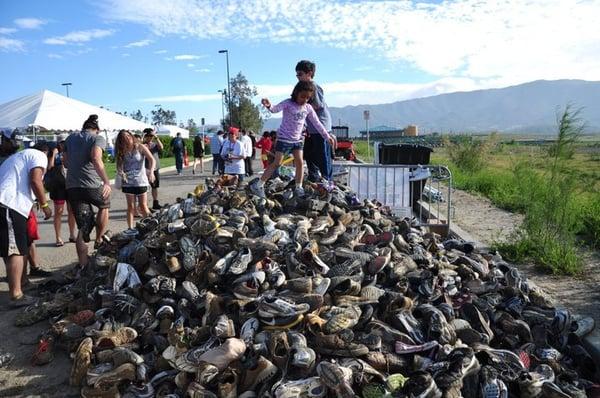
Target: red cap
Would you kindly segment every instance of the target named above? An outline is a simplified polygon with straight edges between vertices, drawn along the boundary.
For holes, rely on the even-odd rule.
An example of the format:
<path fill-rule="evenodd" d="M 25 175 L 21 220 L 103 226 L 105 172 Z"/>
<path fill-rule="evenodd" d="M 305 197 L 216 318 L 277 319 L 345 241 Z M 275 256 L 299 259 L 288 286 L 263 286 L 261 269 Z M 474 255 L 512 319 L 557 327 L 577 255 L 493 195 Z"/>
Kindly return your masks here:
<path fill-rule="evenodd" d="M 230 132 L 228 133 L 239 133 L 239 128 L 235 127 L 231 126 L 233 127 L 229 127 L 228 131 Z"/>

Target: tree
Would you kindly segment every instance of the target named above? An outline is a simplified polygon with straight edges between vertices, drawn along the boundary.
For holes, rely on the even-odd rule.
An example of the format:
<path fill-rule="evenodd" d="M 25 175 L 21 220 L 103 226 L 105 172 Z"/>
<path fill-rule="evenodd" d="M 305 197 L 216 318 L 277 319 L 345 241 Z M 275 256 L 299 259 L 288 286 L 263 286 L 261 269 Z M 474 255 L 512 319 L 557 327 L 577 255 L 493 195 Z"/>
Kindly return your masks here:
<path fill-rule="evenodd" d="M 157 110 L 151 110 L 153 124 L 163 125 L 170 124 L 172 125 L 177 124 L 176 119 L 176 112 L 164 109 L 161 107 Z"/>
<path fill-rule="evenodd" d="M 231 80 L 231 103 L 227 110 L 231 109 L 231 115 L 227 115 L 226 120 L 230 120 L 230 125 L 258 132 L 262 128 L 263 122 L 259 107 L 252 102 L 252 98 L 258 94 L 255 86 L 250 87 L 247 79 L 240 71 L 235 78 Z M 226 121 L 223 121 L 224 127 L 227 128 Z"/>
<path fill-rule="evenodd" d="M 199 131 L 199 129 L 196 123 L 193 118 L 189 118 L 187 122 L 187 126 L 184 127 L 187 129 L 188 129 L 191 135 L 196 135 Z"/>
<path fill-rule="evenodd" d="M 135 120 L 141 121 L 144 117 L 141 111 L 141 110 L 138 109 L 137 111 L 131 113 L 130 116 L 132 118 Z"/>

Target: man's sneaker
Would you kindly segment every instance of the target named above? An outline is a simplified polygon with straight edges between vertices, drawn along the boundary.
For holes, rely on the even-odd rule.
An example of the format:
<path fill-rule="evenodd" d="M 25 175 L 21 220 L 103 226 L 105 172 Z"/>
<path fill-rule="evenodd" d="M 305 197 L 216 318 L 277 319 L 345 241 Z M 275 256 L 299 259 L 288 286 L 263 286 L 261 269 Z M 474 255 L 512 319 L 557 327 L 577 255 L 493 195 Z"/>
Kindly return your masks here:
<path fill-rule="evenodd" d="M 246 345 L 243 340 L 235 338 L 229 338 L 221 345 L 204 353 L 198 357 L 198 362 L 207 362 L 216 366 L 221 371 L 225 369 L 232 362 L 241 358 L 246 349 Z"/>
<path fill-rule="evenodd" d="M 252 254 L 250 248 L 242 248 L 238 253 L 231 263 L 230 268 L 229 266 L 228 272 L 237 275 L 244 273 L 252 260 Z"/>
<path fill-rule="evenodd" d="M 104 373 L 97 377 L 94 384 L 94 387 L 99 388 L 107 388 L 112 385 L 116 385 L 124 381 L 134 381 L 136 378 L 136 366 L 131 363 L 125 363 L 109 371 Z"/>
<path fill-rule="evenodd" d="M 364 345 L 345 340 L 337 334 L 327 335 L 318 332 L 314 337 L 312 346 L 316 352 L 326 355 L 346 357 L 356 357 L 365 355 L 369 353 L 369 349 Z"/>
<path fill-rule="evenodd" d="M 277 373 L 278 369 L 274 364 L 264 357 L 260 356 L 257 361 L 257 365 L 251 369 L 247 369 L 244 374 L 242 383 L 239 385 L 238 393 L 254 390 L 258 385 L 271 378 Z"/>
<path fill-rule="evenodd" d="M 289 381 L 284 382 L 277 387 L 274 392 L 275 398 L 289 398 L 312 397 L 325 397 L 327 393 L 327 389 L 318 375 L 304 379 Z"/>
<path fill-rule="evenodd" d="M 88 369 L 91 364 L 91 360 L 93 345 L 93 341 L 90 337 L 86 337 L 80 344 L 76 352 L 71 370 L 70 377 L 69 381 L 71 386 L 80 386 L 83 380 L 86 375 Z"/>
<path fill-rule="evenodd" d="M 345 374 L 341 367 L 336 364 L 325 361 L 321 361 L 316 369 L 319 377 L 326 386 L 333 391 L 335 391 L 338 397 L 353 397 L 355 395 L 350 385 L 346 379 Z"/>
<path fill-rule="evenodd" d="M 252 193 L 253 194 L 261 198 L 265 198 L 266 197 L 264 188 L 264 184 L 260 184 L 260 180 L 256 180 L 255 182 L 249 185 L 250 189 Z"/>
<path fill-rule="evenodd" d="M 259 303 L 259 310 L 258 312 L 260 317 L 280 317 L 293 316 L 306 313 L 311 307 L 307 304 L 294 304 L 273 296 L 264 296 Z"/>

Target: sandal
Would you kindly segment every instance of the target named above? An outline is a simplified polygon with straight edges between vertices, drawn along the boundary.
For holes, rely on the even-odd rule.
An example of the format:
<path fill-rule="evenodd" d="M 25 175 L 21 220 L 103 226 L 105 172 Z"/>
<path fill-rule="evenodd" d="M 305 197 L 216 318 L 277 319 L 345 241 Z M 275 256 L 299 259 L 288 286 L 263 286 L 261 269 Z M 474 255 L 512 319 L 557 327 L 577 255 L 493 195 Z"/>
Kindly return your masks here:
<path fill-rule="evenodd" d="M 76 243 L 76 238 L 70 237 L 69 238 L 69 242 L 72 243 Z"/>
<path fill-rule="evenodd" d="M 64 242 L 62 240 L 58 240 L 55 245 L 56 247 L 60 247 L 64 246 Z"/>

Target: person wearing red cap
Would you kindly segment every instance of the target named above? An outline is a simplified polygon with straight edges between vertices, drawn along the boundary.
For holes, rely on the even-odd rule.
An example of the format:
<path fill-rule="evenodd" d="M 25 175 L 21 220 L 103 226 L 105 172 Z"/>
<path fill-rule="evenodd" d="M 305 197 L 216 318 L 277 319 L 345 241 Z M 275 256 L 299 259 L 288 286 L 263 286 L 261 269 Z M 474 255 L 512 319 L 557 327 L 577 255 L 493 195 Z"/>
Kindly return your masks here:
<path fill-rule="evenodd" d="M 224 161 L 225 167 L 225 174 L 236 176 L 238 185 L 242 182 L 245 174 L 245 166 L 244 162 L 245 154 L 245 150 L 242 143 L 238 139 L 239 129 L 235 127 L 229 127 L 229 138 L 223 142 L 223 145 L 221 151 L 221 156 Z"/>

